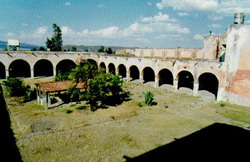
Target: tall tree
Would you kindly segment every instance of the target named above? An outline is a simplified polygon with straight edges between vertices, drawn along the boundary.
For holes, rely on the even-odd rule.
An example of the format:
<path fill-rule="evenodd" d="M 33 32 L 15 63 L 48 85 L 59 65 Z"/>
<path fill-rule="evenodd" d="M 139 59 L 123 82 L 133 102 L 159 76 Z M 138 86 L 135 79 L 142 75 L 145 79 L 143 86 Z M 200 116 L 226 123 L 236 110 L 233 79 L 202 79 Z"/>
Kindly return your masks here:
<path fill-rule="evenodd" d="M 46 42 L 45 42 L 48 49 L 49 47 L 50 51 L 62 51 L 62 44 L 63 46 L 62 41 L 63 43 L 61 29 L 57 24 L 53 24 L 53 34 L 50 40 L 48 37 Z"/>

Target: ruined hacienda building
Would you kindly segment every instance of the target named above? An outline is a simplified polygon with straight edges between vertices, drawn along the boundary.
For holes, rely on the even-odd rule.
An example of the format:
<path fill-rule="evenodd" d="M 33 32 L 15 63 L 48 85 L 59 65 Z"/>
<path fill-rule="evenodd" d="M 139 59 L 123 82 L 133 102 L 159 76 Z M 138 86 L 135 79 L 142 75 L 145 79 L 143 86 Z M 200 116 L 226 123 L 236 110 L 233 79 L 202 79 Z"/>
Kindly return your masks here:
<path fill-rule="evenodd" d="M 70 67 L 84 59 L 88 59 L 95 63 L 100 67 L 106 68 L 106 72 L 116 73 L 129 80 L 139 80 L 144 83 L 149 81 L 154 82 L 154 86 L 157 87 L 164 84 L 172 86 L 173 90 L 177 91 L 181 87 L 185 87 L 192 90 L 193 95 L 198 95 L 201 90 L 205 90 L 215 95 L 217 101 L 226 101 L 238 104 L 250 106 L 250 64 L 248 60 L 250 60 L 250 25 L 244 25 L 244 14 L 236 14 L 234 24 L 229 26 L 226 32 L 221 35 L 210 35 L 204 37 L 204 47 L 201 49 L 184 49 L 180 48 L 172 49 L 139 49 L 123 51 L 131 54 L 123 54 L 109 55 L 94 53 L 66 52 L 0 52 L 0 78 L 4 79 L 8 77 L 25 77 L 25 78 L 41 76 L 54 76 L 59 72 L 67 71 Z"/>

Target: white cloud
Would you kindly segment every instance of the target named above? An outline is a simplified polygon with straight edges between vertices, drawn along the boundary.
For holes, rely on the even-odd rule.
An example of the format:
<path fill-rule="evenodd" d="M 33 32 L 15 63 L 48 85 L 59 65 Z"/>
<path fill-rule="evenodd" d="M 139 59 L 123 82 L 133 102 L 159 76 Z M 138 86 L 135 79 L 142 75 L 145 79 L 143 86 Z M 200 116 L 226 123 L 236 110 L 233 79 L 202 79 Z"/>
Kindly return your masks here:
<path fill-rule="evenodd" d="M 208 28 L 213 28 L 214 29 L 223 27 L 219 24 L 210 24 L 212 25 L 207 25 Z"/>
<path fill-rule="evenodd" d="M 64 27 L 61 27 L 62 34 L 65 35 L 70 35 L 75 34 L 75 32 L 67 26 L 62 26 Z"/>
<path fill-rule="evenodd" d="M 158 14 L 152 17 L 144 17 L 140 20 L 143 22 L 158 22 L 165 21 L 169 21 L 169 15 L 165 14 L 162 14 L 160 11 Z"/>
<path fill-rule="evenodd" d="M 222 19 L 224 18 L 222 16 L 218 15 L 209 15 L 208 18 L 209 19 L 213 21 L 223 20 Z"/>
<path fill-rule="evenodd" d="M 4 35 L 8 37 L 13 37 L 15 34 L 13 32 L 9 32 Z"/>
<path fill-rule="evenodd" d="M 117 33 L 119 29 L 120 28 L 116 26 L 113 26 L 106 28 L 95 31 L 93 31 L 89 32 L 89 34 L 97 36 L 105 37 L 109 37 L 116 36 Z"/>
<path fill-rule="evenodd" d="M 71 2 L 65 2 L 64 5 L 66 6 L 70 6 L 71 4 Z"/>
<path fill-rule="evenodd" d="M 195 34 L 193 38 L 193 39 L 198 40 L 203 40 L 205 38 L 203 36 L 199 34 Z"/>
<path fill-rule="evenodd" d="M 175 9 L 173 10 L 184 11 L 209 11 L 213 13 L 209 18 L 211 20 L 221 20 L 223 16 L 230 16 L 234 13 L 240 12 L 244 12 L 246 14 L 250 14 L 250 1 L 248 0 L 160 0 L 162 1 L 156 4 L 156 6 L 161 10 L 168 7 Z"/>
<path fill-rule="evenodd" d="M 38 28 L 37 28 L 33 34 L 33 37 L 42 37 L 47 33 L 48 29 L 48 27 L 46 26 L 42 26 Z"/>
<path fill-rule="evenodd" d="M 28 26 L 28 24 L 26 23 L 21 23 L 22 26 Z"/>
<path fill-rule="evenodd" d="M 101 8 L 105 7 L 105 5 L 104 4 L 100 4 L 96 7 Z"/>
<path fill-rule="evenodd" d="M 192 10 L 212 10 L 218 6 L 218 1 L 216 0 L 177 0 L 162 0 L 162 1 L 156 4 L 156 6 L 160 9 L 166 8 L 167 7 L 171 7 L 175 10 L 191 11 Z"/>
<path fill-rule="evenodd" d="M 184 16 L 189 16 L 189 14 L 185 12 L 179 12 L 178 15 L 183 17 Z"/>
<path fill-rule="evenodd" d="M 150 6 L 153 4 L 150 2 L 146 3 Z"/>
<path fill-rule="evenodd" d="M 175 40 L 181 41 L 185 40 L 181 35 L 175 34 L 162 34 L 156 37 L 155 38 L 155 39 L 160 40 L 174 40 L 177 41 Z"/>
<path fill-rule="evenodd" d="M 20 37 L 23 38 L 41 38 L 45 37 L 48 33 L 48 27 L 46 26 L 42 26 L 40 27 L 39 27 L 32 33 L 21 32 Z"/>

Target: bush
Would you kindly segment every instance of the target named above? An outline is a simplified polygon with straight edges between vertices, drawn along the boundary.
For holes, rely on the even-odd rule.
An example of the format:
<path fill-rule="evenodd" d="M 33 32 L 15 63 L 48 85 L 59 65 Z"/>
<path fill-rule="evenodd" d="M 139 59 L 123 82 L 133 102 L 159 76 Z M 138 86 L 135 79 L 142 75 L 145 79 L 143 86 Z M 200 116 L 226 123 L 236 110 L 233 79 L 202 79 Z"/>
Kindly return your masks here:
<path fill-rule="evenodd" d="M 69 80 L 69 72 L 62 73 L 60 72 L 55 76 L 54 81 L 62 81 Z"/>
<path fill-rule="evenodd" d="M 143 105 L 140 101 L 137 105 L 140 107 L 144 106 Z"/>
<path fill-rule="evenodd" d="M 151 106 L 153 105 L 154 99 L 154 94 L 150 92 L 148 92 L 144 94 L 144 100 L 145 98 L 144 102 L 146 105 Z"/>
<path fill-rule="evenodd" d="M 67 114 L 69 114 L 73 112 L 72 110 L 67 109 L 66 108 L 63 112 Z"/>
<path fill-rule="evenodd" d="M 220 102 L 220 107 L 225 107 L 226 105 L 227 104 L 221 103 Z"/>
<path fill-rule="evenodd" d="M 17 96 L 18 97 L 27 95 L 26 94 L 28 90 L 29 92 L 30 87 L 25 85 L 22 80 L 15 78 L 9 78 L 5 81 L 3 81 L 3 84 L 5 88 L 6 95 L 11 96 L 9 97 L 13 97 Z"/>

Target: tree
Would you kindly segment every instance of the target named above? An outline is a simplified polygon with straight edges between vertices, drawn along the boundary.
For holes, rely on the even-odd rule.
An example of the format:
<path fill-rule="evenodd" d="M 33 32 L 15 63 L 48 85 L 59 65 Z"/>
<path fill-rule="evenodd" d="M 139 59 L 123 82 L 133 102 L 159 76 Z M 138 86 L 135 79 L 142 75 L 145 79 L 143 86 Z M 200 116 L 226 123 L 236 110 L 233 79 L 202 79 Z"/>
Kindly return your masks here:
<path fill-rule="evenodd" d="M 100 49 L 99 47 L 98 52 L 104 52 L 104 48 L 106 48 L 104 46 L 100 46 Z"/>
<path fill-rule="evenodd" d="M 39 51 L 45 51 L 46 50 L 42 45 L 40 48 L 39 46 Z"/>
<path fill-rule="evenodd" d="M 110 48 L 106 49 L 107 54 L 113 54 L 113 52 L 111 48 L 109 47 Z"/>
<path fill-rule="evenodd" d="M 77 51 L 77 47 L 76 46 L 72 46 L 71 51 L 76 52 Z"/>
<path fill-rule="evenodd" d="M 69 77 L 75 84 L 71 86 L 68 90 L 68 92 L 70 95 L 71 99 L 87 100 L 90 105 L 90 107 L 92 111 L 96 110 L 98 101 L 103 101 L 109 96 L 113 97 L 113 101 L 116 102 L 119 98 L 119 94 L 123 91 L 122 87 L 123 83 L 122 79 L 119 76 L 111 74 L 110 73 L 106 74 L 101 70 L 97 72 L 95 65 L 88 61 L 84 61 L 84 62 L 78 65 L 73 69 L 72 70 L 69 76 Z M 84 90 L 80 90 L 76 88 L 77 83 L 81 83 L 79 82 L 84 83 Z"/>
<path fill-rule="evenodd" d="M 62 41 L 63 43 L 61 29 L 58 25 L 57 27 L 57 24 L 53 24 L 53 33 L 54 33 L 52 37 L 51 38 L 50 40 L 48 37 L 46 42 L 45 42 L 48 49 L 49 47 L 50 51 L 62 51 Z"/>

